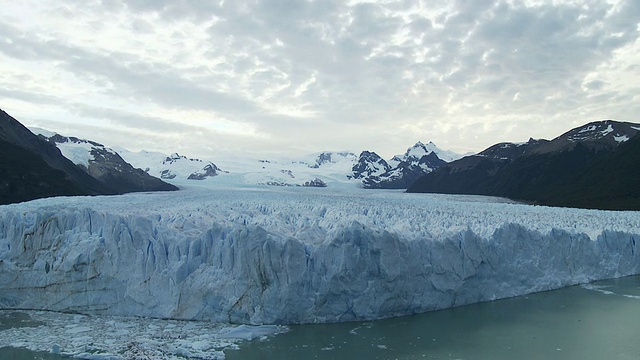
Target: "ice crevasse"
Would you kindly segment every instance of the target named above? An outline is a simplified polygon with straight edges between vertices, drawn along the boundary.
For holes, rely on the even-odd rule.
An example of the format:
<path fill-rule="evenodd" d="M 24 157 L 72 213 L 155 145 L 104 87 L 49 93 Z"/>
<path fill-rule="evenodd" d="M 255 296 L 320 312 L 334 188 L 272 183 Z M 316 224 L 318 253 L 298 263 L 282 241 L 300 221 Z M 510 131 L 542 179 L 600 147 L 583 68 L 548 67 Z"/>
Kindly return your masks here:
<path fill-rule="evenodd" d="M 482 198 L 407 194 L 388 192 L 340 195 L 319 193 L 311 188 L 294 191 L 185 191 L 168 194 L 137 194 L 114 197 L 54 198 L 0 207 L 0 309 L 39 309 L 80 313 L 220 321 L 250 324 L 281 324 L 362 320 L 416 313 L 558 288 L 579 283 L 640 273 L 640 218 L 636 213 L 547 208 L 504 203 Z"/>

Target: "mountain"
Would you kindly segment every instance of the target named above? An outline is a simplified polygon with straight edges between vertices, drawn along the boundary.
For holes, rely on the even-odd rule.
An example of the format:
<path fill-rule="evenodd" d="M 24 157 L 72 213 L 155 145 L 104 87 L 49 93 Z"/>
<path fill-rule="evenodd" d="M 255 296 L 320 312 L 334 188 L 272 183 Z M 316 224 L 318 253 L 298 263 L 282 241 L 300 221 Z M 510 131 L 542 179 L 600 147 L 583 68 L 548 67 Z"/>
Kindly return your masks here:
<path fill-rule="evenodd" d="M 126 160 L 135 166 L 143 169 L 153 175 L 172 181 L 191 180 L 195 179 L 200 180 L 223 174 L 222 178 L 215 180 L 218 184 L 325 187 L 341 184 L 361 185 L 366 188 L 400 188 L 405 189 L 419 177 L 446 163 L 436 155 L 441 154 L 447 158 L 460 158 L 457 154 L 440 150 L 431 142 L 426 145 L 419 142 L 402 155 L 398 155 L 388 161 L 371 151 L 364 151 L 358 156 L 348 151 L 328 151 L 295 158 L 248 160 L 238 159 L 219 159 L 214 162 L 184 156 L 176 153 L 170 155 L 154 152 L 132 152 L 122 148 L 117 148 L 117 152 Z"/>
<path fill-rule="evenodd" d="M 134 166 L 142 169 L 151 175 L 159 177 L 165 180 L 182 180 L 186 179 L 193 180 L 203 180 L 214 177 L 226 172 L 221 169 L 213 162 L 189 157 L 175 153 L 168 155 L 157 152 L 142 151 L 140 152 L 133 152 L 123 148 L 117 148 L 116 150 L 123 158 Z"/>
<path fill-rule="evenodd" d="M 354 153 L 345 151 L 343 152 L 322 152 L 315 158 L 315 162 L 311 164 L 302 161 L 302 163 L 306 163 L 308 167 L 317 169 L 326 164 L 335 164 L 339 162 L 347 160 L 347 161 L 351 161 L 355 160 L 356 156 Z"/>
<path fill-rule="evenodd" d="M 387 162 L 374 152 L 364 151 L 359 155 L 357 163 L 352 166 L 352 173 L 351 178 L 356 179 L 361 179 L 364 181 L 373 176 L 379 176 L 389 171 L 391 167 Z"/>
<path fill-rule="evenodd" d="M 71 195 L 87 195 L 92 193 L 74 183 L 66 172 L 52 167 L 40 156 L 34 153 L 3 139 L 0 139 L 0 183 L 0 204 L 6 204 L 26 201 L 45 197 Z"/>
<path fill-rule="evenodd" d="M 450 161 L 461 156 L 452 152 L 447 152 L 440 150 L 432 141 L 425 145 L 421 142 L 417 142 L 414 146 L 408 148 L 404 155 L 396 155 L 388 162 L 384 162 L 387 166 L 384 172 L 380 173 L 372 173 L 363 179 L 362 184 L 366 188 L 406 189 L 418 179 L 423 176 L 448 163 L 439 156 L 442 156 Z"/>
<path fill-rule="evenodd" d="M 412 162 L 419 161 L 424 156 L 433 153 L 440 159 L 448 163 L 454 161 L 463 157 L 463 155 L 450 151 L 446 151 L 439 148 L 432 142 L 425 144 L 419 141 L 416 144 L 409 148 L 407 150 L 403 155 L 395 155 L 389 162 L 393 166 L 397 166 L 397 164 L 403 161 L 407 162 L 408 161 Z"/>
<path fill-rule="evenodd" d="M 63 136 L 41 129 L 33 129 L 49 141 L 54 143 L 60 148 L 64 155 L 93 175 L 102 175 L 106 169 L 96 170 L 99 165 L 109 163 L 110 174 L 115 174 L 129 162 L 134 168 L 144 169 L 147 174 L 175 183 L 185 180 L 203 180 L 216 177 L 215 183 L 219 185 L 235 186 L 254 185 L 321 187 L 338 185 L 359 186 L 366 188 L 380 188 L 405 189 L 421 176 L 428 173 L 454 159 L 461 158 L 459 154 L 439 149 L 435 144 L 418 142 L 402 155 L 397 155 L 388 161 L 371 151 L 364 151 L 358 156 L 348 151 L 327 151 L 291 159 L 263 159 L 259 160 L 221 159 L 215 163 L 211 161 L 188 157 L 174 152 L 170 155 L 147 151 L 133 152 L 121 147 L 112 149 L 92 141 Z M 96 161 L 109 158 L 115 161 Z M 218 165 L 220 160 L 224 166 Z"/>
<path fill-rule="evenodd" d="M 552 140 L 530 140 L 523 144 L 503 143 L 494 145 L 474 156 L 469 156 L 453 162 L 421 178 L 410 187 L 407 192 L 432 192 L 499 196 L 544 205 L 608 209 L 640 209 L 640 197 L 636 188 L 640 180 L 640 175 L 637 170 L 640 163 L 638 148 L 640 125 L 631 123 L 607 120 L 589 123 L 571 130 Z"/>
<path fill-rule="evenodd" d="M 41 138 L 53 144 L 59 148 L 63 155 L 91 176 L 108 186 L 112 192 L 118 194 L 142 191 L 166 191 L 177 190 L 176 187 L 148 174 L 144 171 L 129 164 L 115 151 L 99 143 L 74 137 L 68 137 L 57 134 L 48 136 L 40 134 Z"/>
<path fill-rule="evenodd" d="M 110 195 L 141 191 L 176 190 L 177 188 L 149 176 L 139 169 L 134 169 L 117 155 L 99 144 L 72 138 L 65 138 L 51 133 L 54 140 L 50 140 L 44 136 L 37 136 L 4 111 L 0 110 L 0 139 L 3 157 L 0 163 L 0 203 L 9 203 L 25 201 L 46 197 L 68 195 Z M 83 165 L 78 166 L 63 154 L 56 145 L 56 141 L 70 145 L 66 147 L 75 157 L 85 152 Z"/>
<path fill-rule="evenodd" d="M 55 146 L 39 138 L 6 112 L 0 110 L 0 146 L 2 153 L 0 160 L 0 203 L 5 204 L 26 201 L 45 197 L 69 195 L 88 195 L 109 194 L 114 193 L 108 186 L 87 174 L 62 155 Z"/>

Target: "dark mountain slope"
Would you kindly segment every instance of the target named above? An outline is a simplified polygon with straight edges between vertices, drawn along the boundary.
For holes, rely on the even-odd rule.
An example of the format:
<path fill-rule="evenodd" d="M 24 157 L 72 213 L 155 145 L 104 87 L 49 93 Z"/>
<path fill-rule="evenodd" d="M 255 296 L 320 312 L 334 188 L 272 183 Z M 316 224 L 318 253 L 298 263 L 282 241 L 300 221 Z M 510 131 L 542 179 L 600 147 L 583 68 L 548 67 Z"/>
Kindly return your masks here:
<path fill-rule="evenodd" d="M 637 124 L 604 121 L 591 123 L 572 130 L 551 141 L 541 140 L 518 145 L 505 143 L 492 146 L 478 155 L 467 157 L 451 163 L 421 178 L 409 188 L 407 192 L 427 192 L 500 196 L 544 205 L 608 209 L 640 209 L 637 186 L 640 182 L 638 171 L 640 164 L 640 137 Z"/>
<path fill-rule="evenodd" d="M 4 140 L 0 140 L 0 204 L 6 204 L 27 201 L 39 198 L 69 195 L 88 195 L 87 191 L 76 186 L 62 170 L 55 169 L 50 166 L 39 156 L 25 149 Z"/>
<path fill-rule="evenodd" d="M 92 177 L 74 164 L 62 155 L 56 146 L 40 139 L 15 119 L 0 109 L 0 139 L 8 143 L 19 147 L 39 157 L 50 167 L 63 172 L 71 183 L 84 194 L 88 195 L 109 194 L 115 194 L 116 192 L 103 183 Z"/>
<path fill-rule="evenodd" d="M 494 159 L 477 156 L 469 156 L 442 167 L 422 177 L 415 182 L 408 188 L 407 192 L 421 192 L 438 193 L 461 194 L 493 195 L 496 190 L 492 184 L 493 178 L 497 172 L 506 162 L 505 160 Z"/>
<path fill-rule="evenodd" d="M 550 205 L 567 206 L 616 210 L 640 210 L 640 135 L 636 135 L 633 139 L 626 142 L 614 151 L 599 156 L 588 167 L 557 186 L 550 194 L 546 202 Z"/>
<path fill-rule="evenodd" d="M 150 176 L 140 169 L 134 169 L 120 158 L 111 158 L 109 154 L 94 154 L 102 162 L 97 162 L 94 173 L 98 178 L 73 163 L 62 155 L 59 149 L 52 143 L 38 137 L 4 111 L 0 110 L 0 184 L 0 203 L 4 204 L 60 195 L 111 195 L 137 191 L 176 190 L 177 188 Z M 115 167 L 115 171 L 108 170 Z"/>
<path fill-rule="evenodd" d="M 119 154 L 101 144 L 92 141 L 79 139 L 74 137 L 65 137 L 57 134 L 49 138 L 43 137 L 41 138 L 55 145 L 57 144 L 70 143 L 89 145 L 91 158 L 87 166 L 83 165 L 76 165 L 94 178 L 107 185 L 111 191 L 117 194 L 121 194 L 130 192 L 151 191 L 168 191 L 177 190 L 176 187 L 150 175 L 141 169 L 134 168 L 131 164 L 127 163 Z"/>

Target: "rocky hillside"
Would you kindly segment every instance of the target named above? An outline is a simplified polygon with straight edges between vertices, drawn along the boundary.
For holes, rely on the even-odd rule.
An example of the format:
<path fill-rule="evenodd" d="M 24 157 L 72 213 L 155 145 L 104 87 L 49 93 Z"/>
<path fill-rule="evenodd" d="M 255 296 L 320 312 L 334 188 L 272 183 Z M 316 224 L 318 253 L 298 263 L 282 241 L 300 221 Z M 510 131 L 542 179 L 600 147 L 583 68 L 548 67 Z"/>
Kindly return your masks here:
<path fill-rule="evenodd" d="M 76 165 L 61 153 L 54 143 L 36 135 L 4 111 L 0 110 L 0 147 L 2 151 L 0 158 L 0 204 L 20 202 L 46 197 L 66 195 L 110 195 L 136 191 L 177 190 L 173 186 L 151 177 L 125 163 L 121 163 L 111 154 L 102 153 L 97 150 L 94 154 L 95 158 L 84 167 Z M 110 165 L 113 169 L 109 170 Z"/>
<path fill-rule="evenodd" d="M 571 130 L 552 140 L 532 140 L 523 144 L 503 143 L 495 145 L 476 155 L 463 158 L 446 165 L 416 181 L 407 191 L 414 192 L 471 194 L 498 196 L 544 205 L 607 209 L 631 209 L 640 210 L 640 198 L 636 185 L 640 183 L 640 134 L 640 125 L 609 120 L 590 123 Z"/>

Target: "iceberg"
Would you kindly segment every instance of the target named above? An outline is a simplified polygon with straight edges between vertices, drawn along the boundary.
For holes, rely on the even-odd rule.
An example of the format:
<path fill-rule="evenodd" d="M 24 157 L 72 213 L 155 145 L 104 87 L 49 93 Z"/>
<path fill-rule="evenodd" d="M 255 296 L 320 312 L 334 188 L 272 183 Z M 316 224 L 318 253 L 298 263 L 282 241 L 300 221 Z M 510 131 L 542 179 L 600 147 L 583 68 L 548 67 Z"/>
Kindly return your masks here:
<path fill-rule="evenodd" d="M 246 189 L 240 190 L 202 188 L 195 186 L 172 193 L 129 194 L 109 197 L 60 197 L 0 206 L 0 309 L 28 309 L 90 314 L 210 321 L 250 325 L 331 322 L 368 320 L 430 311 L 640 273 L 639 255 L 640 219 L 637 213 L 542 207 L 513 203 L 497 198 L 427 194 L 407 194 L 396 191 L 331 191 L 321 188 Z M 250 331 L 240 336 L 259 336 Z"/>

